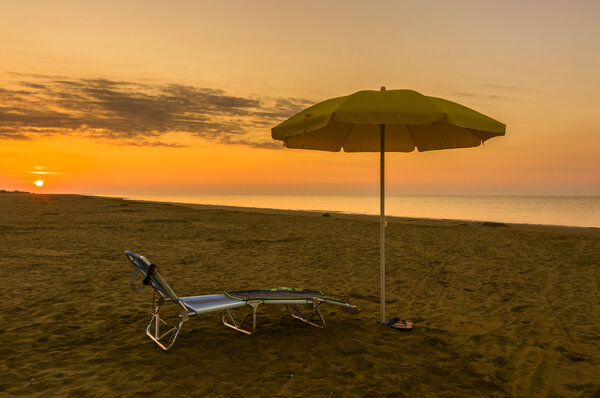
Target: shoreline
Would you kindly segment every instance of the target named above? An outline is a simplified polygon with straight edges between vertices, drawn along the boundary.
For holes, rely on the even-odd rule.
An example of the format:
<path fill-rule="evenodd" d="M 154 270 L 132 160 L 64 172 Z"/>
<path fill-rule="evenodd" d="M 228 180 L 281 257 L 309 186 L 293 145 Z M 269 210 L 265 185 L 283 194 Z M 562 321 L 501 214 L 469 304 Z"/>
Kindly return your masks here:
<path fill-rule="evenodd" d="M 375 214 L 355 213 L 343 211 L 314 209 L 310 210 L 296 209 L 284 209 L 264 207 L 241 206 L 214 204 L 206 204 L 182 202 L 141 199 L 135 199 L 122 196 L 112 196 L 82 195 L 87 196 L 118 199 L 129 201 L 135 201 L 151 203 L 166 203 L 174 205 L 179 205 L 202 209 L 218 209 L 234 211 L 256 212 L 267 214 L 303 214 L 324 216 L 323 214 L 335 215 L 342 218 L 359 219 L 374 221 L 379 221 L 380 216 Z M 592 226 L 580 226 L 552 224 L 525 223 L 488 220 L 460 219 L 395 216 L 385 215 L 386 222 L 429 222 L 433 223 L 438 222 L 454 222 L 474 224 L 499 224 L 493 226 L 519 226 L 527 228 L 545 227 L 573 229 L 583 229 L 600 230 L 600 227 Z"/>
<path fill-rule="evenodd" d="M 153 199 L 138 199 L 125 196 L 114 195 L 102 195 L 71 193 L 43 193 L 19 191 L 6 191 L 0 190 L 0 193 L 13 194 L 52 195 L 74 195 L 86 197 L 108 198 L 134 202 L 163 203 L 209 209 L 219 209 L 235 211 L 254 212 L 269 214 L 286 214 L 290 213 L 322 215 L 326 214 L 357 219 L 374 220 L 380 218 L 379 214 L 368 214 L 341 210 L 297 209 L 251 206 L 243 206 L 220 204 L 209 204 Z M 456 222 L 476 224 L 493 224 L 528 227 L 532 228 L 539 227 L 565 228 L 569 229 L 574 228 L 600 230 L 600 226 L 590 226 L 512 221 L 502 221 L 490 219 L 480 219 L 433 217 L 418 217 L 385 215 L 386 222 Z M 523 197 L 591 198 L 600 198 L 596 195 L 570 195 L 566 196 L 556 195 L 404 195 L 402 196 L 429 197 Z M 270 195 L 240 195 L 244 196 L 272 196 Z M 230 196 L 234 197 L 239 195 L 217 195 L 221 196 Z M 370 197 L 373 195 L 362 195 Z M 306 195 L 311 197 L 316 195 Z"/>

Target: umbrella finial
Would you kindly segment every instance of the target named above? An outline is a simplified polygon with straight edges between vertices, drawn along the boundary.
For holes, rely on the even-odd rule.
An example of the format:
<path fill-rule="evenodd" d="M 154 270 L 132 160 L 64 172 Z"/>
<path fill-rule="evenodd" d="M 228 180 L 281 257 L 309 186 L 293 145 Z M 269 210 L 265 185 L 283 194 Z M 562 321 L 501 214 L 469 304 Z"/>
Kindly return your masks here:
<path fill-rule="evenodd" d="M 385 86 L 381 86 L 380 91 L 386 91 L 386 87 Z"/>

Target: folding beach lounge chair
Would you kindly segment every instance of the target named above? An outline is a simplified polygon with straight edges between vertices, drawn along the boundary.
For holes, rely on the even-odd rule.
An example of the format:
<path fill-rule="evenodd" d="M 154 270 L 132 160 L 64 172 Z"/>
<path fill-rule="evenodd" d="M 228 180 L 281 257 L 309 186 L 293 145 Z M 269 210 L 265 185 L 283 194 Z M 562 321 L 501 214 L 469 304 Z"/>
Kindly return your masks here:
<path fill-rule="evenodd" d="M 264 290 L 227 291 L 222 294 L 217 294 L 187 297 L 178 297 L 165 281 L 159 274 L 156 266 L 152 264 L 144 257 L 126 250 L 126 255 L 134 267 L 131 285 L 132 289 L 137 292 L 133 284 L 136 272 L 140 272 L 145 278 L 143 283 L 152 287 L 158 295 L 158 300 L 153 299 L 153 310 L 146 326 L 146 334 L 161 348 L 166 351 L 172 347 L 182 326 L 191 316 L 218 311 L 222 311 L 222 321 L 225 326 L 246 334 L 252 334 L 256 328 L 256 314 L 258 306 L 262 304 L 275 304 L 284 305 L 291 316 L 310 325 L 320 328 L 325 328 L 326 323 L 319 308 L 324 303 L 332 304 L 352 309 L 357 307 L 344 301 L 329 297 L 318 291 L 284 288 Z M 164 303 L 173 303 L 179 307 L 178 324 L 169 324 L 159 316 L 159 312 Z M 242 320 L 238 321 L 234 316 L 231 309 L 248 306 L 251 312 Z M 312 311 L 305 316 L 297 306 L 301 305 L 309 306 Z M 251 320 L 251 327 L 244 328 L 245 324 Z"/>

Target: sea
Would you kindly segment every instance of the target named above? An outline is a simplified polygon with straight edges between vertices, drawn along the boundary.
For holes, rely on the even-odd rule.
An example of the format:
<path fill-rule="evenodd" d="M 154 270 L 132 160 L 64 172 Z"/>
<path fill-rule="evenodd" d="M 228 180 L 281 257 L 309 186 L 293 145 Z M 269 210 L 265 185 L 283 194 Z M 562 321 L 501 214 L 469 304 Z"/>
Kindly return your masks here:
<path fill-rule="evenodd" d="M 386 196 L 385 205 L 386 215 L 399 217 L 460 220 L 571 226 L 600 228 L 600 196 L 415 196 L 391 196 Z M 137 195 L 126 197 L 127 199 L 247 207 L 294 210 L 303 210 L 378 215 L 380 211 L 380 200 L 378 196 L 258 195 L 230 195 L 208 196 L 186 195 Z"/>

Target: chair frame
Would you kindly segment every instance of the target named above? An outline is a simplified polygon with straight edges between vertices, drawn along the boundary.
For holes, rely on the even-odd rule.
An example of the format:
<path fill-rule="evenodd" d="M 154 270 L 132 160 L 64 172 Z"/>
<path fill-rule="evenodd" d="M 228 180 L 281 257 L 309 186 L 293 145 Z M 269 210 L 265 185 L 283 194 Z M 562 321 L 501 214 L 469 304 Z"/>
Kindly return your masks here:
<path fill-rule="evenodd" d="M 170 350 L 174 344 L 184 323 L 192 316 L 198 315 L 190 310 L 179 300 L 175 300 L 166 298 L 159 292 L 159 300 L 153 299 L 153 309 L 146 325 L 146 335 L 162 349 L 166 351 Z M 326 322 L 319 307 L 326 301 L 318 299 L 314 299 L 297 303 L 286 303 L 285 306 L 288 313 L 292 318 L 299 320 L 309 325 L 322 329 L 326 328 Z M 262 304 L 270 304 L 268 300 L 250 300 L 246 302 L 246 306 L 250 307 L 250 311 L 241 321 L 236 318 L 231 309 L 226 309 L 222 311 L 221 318 L 223 325 L 227 327 L 247 335 L 252 335 L 256 331 L 257 325 L 257 313 L 258 307 Z M 168 323 L 165 319 L 160 316 L 160 309 L 167 303 L 173 303 L 180 307 L 179 319 L 177 323 L 173 324 Z M 301 305 L 311 306 L 312 311 L 306 315 L 298 308 Z M 272 300 L 278 302 L 272 304 L 281 304 L 281 300 Z M 247 323 L 251 323 L 251 327 L 244 327 Z M 314 316 L 318 318 L 313 322 Z"/>

